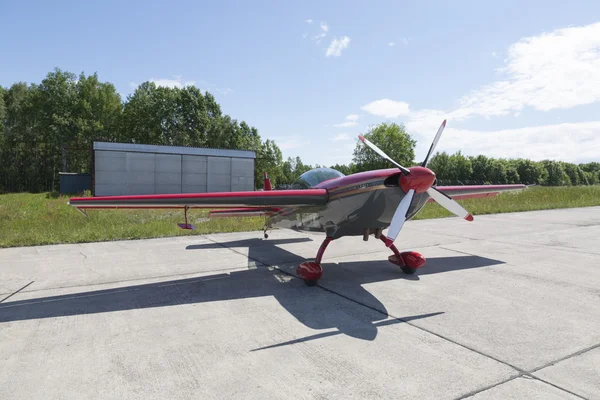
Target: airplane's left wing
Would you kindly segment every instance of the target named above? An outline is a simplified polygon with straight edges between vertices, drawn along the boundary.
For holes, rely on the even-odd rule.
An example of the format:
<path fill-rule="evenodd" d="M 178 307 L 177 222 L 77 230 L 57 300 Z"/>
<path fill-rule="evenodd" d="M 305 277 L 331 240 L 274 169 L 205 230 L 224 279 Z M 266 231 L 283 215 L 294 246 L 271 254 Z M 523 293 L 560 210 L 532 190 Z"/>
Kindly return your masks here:
<path fill-rule="evenodd" d="M 306 189 L 304 190 L 279 190 L 205 193 L 173 194 L 145 195 L 112 196 L 71 198 L 68 204 L 79 209 L 108 209 L 123 208 L 127 209 L 144 208 L 168 208 L 181 209 L 204 208 L 254 208 L 263 209 L 277 207 L 291 207 L 298 208 L 325 205 L 328 201 L 328 195 L 326 189 Z"/>

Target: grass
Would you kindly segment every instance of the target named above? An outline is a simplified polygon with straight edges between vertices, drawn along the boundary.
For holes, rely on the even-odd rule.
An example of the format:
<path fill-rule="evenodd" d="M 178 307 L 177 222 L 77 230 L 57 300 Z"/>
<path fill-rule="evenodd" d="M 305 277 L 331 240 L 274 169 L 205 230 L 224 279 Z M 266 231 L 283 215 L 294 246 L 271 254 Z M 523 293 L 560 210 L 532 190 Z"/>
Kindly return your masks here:
<path fill-rule="evenodd" d="M 118 240 L 205 234 L 209 233 L 260 230 L 264 225 L 264 218 L 259 217 L 207 219 L 208 210 L 188 210 L 188 222 L 197 226 L 195 231 L 183 230 L 177 227 L 177 223 L 184 222 L 183 210 L 87 210 L 87 219 L 73 207 L 67 205 L 69 196 L 53 196 L 48 193 L 37 194 L 20 193 L 0 195 L 0 248 L 5 247 Z"/>
<path fill-rule="evenodd" d="M 183 211 L 177 210 L 88 210 L 88 218 L 83 217 L 76 209 L 67 205 L 68 197 L 44 193 L 38 194 L 20 193 L 0 195 L 0 247 L 6 247 L 135 239 L 202 234 L 220 232 L 250 231 L 263 229 L 264 219 L 259 217 L 243 218 L 229 218 L 207 219 L 207 210 L 193 210 L 188 212 L 189 222 L 196 225 L 196 231 L 185 231 L 178 228 L 175 223 L 183 222 Z M 463 200 L 459 202 L 475 216 L 484 214 L 562 208 L 600 206 L 600 186 L 579 187 L 533 187 L 521 192 L 505 193 L 493 198 Z M 436 203 L 428 203 L 414 219 L 439 218 L 452 215 Z"/>
<path fill-rule="evenodd" d="M 499 213 L 568 208 L 596 206 L 600 206 L 600 186 L 552 187 L 531 187 L 519 192 L 506 192 L 494 197 L 462 200 L 457 201 L 474 216 L 479 215 Z M 415 220 L 446 217 L 454 215 L 435 203 L 429 203 L 415 216 Z"/>

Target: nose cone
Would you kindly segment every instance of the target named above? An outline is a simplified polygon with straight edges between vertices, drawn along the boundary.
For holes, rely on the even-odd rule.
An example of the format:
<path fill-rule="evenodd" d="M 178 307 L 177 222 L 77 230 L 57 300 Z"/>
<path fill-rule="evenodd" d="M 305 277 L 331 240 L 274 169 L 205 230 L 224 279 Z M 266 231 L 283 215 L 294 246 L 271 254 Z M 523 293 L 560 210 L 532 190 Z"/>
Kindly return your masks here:
<path fill-rule="evenodd" d="M 410 174 L 408 176 L 402 175 L 400 177 L 400 186 L 403 191 L 408 192 L 411 188 L 417 193 L 423 193 L 432 186 L 435 181 L 436 175 L 429 169 L 424 167 L 418 166 L 407 168 L 410 170 Z"/>

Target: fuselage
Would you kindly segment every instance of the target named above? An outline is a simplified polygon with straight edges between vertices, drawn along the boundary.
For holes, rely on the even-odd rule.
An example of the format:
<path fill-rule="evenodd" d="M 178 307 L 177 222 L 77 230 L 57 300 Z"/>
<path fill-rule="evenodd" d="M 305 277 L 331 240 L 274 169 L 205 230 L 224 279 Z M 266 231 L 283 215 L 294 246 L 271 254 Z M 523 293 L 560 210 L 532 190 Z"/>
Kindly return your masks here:
<path fill-rule="evenodd" d="M 365 229 L 372 230 L 380 230 L 388 227 L 399 204 L 405 195 L 399 184 L 401 172 L 396 168 L 390 168 L 363 172 L 324 181 L 314 186 L 315 189 L 327 189 L 329 200 L 326 205 L 309 209 L 291 210 L 283 215 L 276 215 L 272 217 L 272 226 L 285 227 L 301 230 L 324 232 L 330 237 L 337 238 L 344 236 L 351 236 L 364 235 Z M 408 218 L 412 218 L 427 202 L 428 196 L 425 192 L 415 195 L 408 213 Z"/>

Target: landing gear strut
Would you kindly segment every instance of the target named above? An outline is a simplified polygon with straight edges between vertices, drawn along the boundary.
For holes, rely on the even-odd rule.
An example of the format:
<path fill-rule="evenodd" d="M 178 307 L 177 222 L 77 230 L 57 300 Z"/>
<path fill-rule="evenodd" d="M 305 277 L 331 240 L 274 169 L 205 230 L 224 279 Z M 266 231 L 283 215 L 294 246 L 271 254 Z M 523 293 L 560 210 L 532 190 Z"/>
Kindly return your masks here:
<path fill-rule="evenodd" d="M 310 261 L 304 262 L 298 266 L 296 272 L 299 277 L 303 279 L 306 285 L 311 286 L 315 286 L 322 275 L 323 271 L 321 265 L 321 261 L 328 244 L 334 239 L 328 236 L 323 242 L 320 247 L 316 257 L 315 261 Z"/>
<path fill-rule="evenodd" d="M 409 275 L 414 274 L 418 268 L 420 268 L 425 264 L 426 260 L 421 254 L 413 251 L 400 253 L 394 244 L 389 247 L 394 253 L 394 255 L 388 257 L 389 261 L 394 264 L 400 266 L 403 272 Z M 381 233 L 380 240 L 386 244 L 387 237 Z"/>

